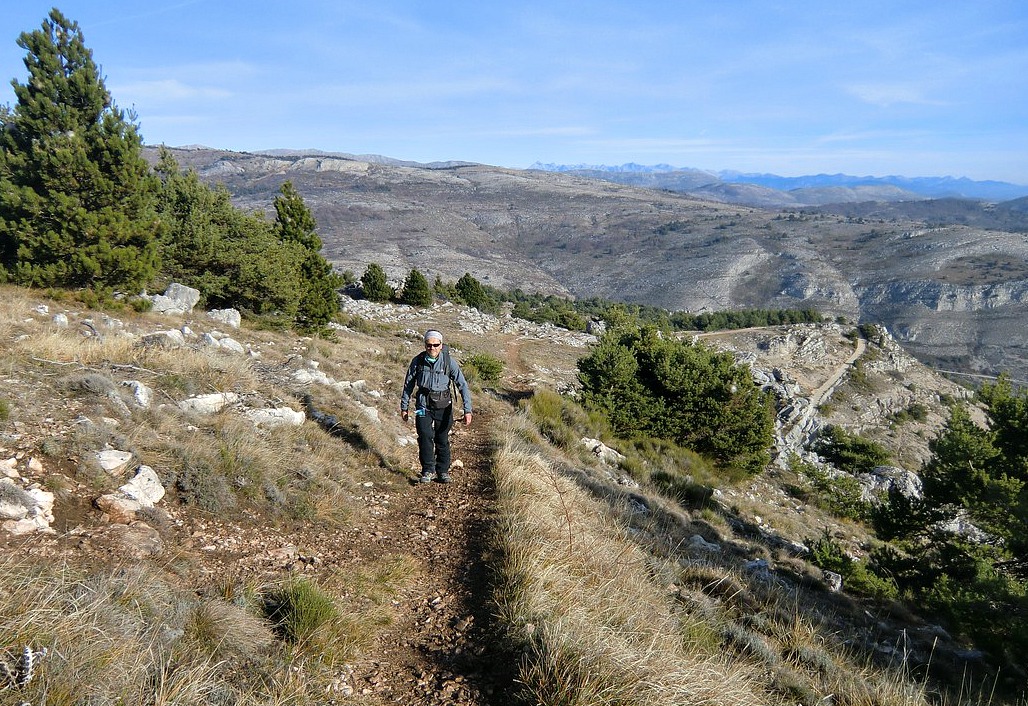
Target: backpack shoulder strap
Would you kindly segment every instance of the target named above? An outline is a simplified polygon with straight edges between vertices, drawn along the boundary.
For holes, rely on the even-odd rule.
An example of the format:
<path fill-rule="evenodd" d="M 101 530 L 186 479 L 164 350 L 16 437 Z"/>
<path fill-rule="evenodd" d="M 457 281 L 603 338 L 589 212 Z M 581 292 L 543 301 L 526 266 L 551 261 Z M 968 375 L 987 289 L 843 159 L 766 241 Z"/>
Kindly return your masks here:
<path fill-rule="evenodd" d="M 447 376 L 450 377 L 451 367 L 451 362 L 449 346 L 444 344 L 442 348 L 442 356 Z"/>
<path fill-rule="evenodd" d="M 449 346 L 444 344 L 442 351 L 445 367 L 454 407 L 456 409 L 456 401 L 459 391 L 454 377 L 452 373 L 452 367 Z M 463 404 L 463 397 L 462 399 L 462 406 Z"/>

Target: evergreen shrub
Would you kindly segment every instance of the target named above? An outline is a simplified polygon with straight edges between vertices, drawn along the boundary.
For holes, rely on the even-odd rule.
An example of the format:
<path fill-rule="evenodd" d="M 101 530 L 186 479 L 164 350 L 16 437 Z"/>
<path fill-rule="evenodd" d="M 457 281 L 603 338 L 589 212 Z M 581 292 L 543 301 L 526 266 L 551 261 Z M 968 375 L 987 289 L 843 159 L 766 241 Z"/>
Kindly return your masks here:
<path fill-rule="evenodd" d="M 484 382 L 496 382 L 500 379 L 504 371 L 504 364 L 502 360 L 488 353 L 480 353 L 469 356 L 463 363 L 463 368 L 468 375 L 473 379 Z"/>

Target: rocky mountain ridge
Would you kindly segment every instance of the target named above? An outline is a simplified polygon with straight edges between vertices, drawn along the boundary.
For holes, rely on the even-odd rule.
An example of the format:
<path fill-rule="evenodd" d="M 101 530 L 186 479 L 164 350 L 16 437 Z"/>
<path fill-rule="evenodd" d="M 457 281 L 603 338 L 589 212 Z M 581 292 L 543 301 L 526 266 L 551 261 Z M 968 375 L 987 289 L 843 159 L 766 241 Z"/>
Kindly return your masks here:
<path fill-rule="evenodd" d="M 703 189 L 716 193 L 728 184 L 762 188 L 769 191 L 764 201 L 775 199 L 782 205 L 826 205 L 832 203 L 862 201 L 899 201 L 923 199 L 956 198 L 1004 201 L 1028 196 L 1028 186 L 992 180 L 978 181 L 962 177 L 907 177 L 894 175 L 879 177 L 838 174 L 822 174 L 786 177 L 768 173 L 746 173 L 728 170 L 713 171 L 690 168 L 677 168 L 667 164 L 645 165 L 630 163 L 616 166 L 543 164 L 536 162 L 530 169 L 576 174 L 608 180 L 623 184 L 667 189 L 687 193 L 702 193 Z M 724 200 L 751 205 L 762 205 L 749 200 L 741 194 Z M 861 193 L 868 197 L 860 200 Z"/>
<path fill-rule="evenodd" d="M 397 283 L 415 266 L 428 276 L 455 280 L 468 271 L 487 285 L 577 297 L 600 297 L 693 312 L 743 308 L 816 308 L 827 316 L 881 323 L 918 358 L 960 373 L 993 374 L 1006 370 L 1019 379 L 1028 378 L 1028 337 L 1019 333 L 1027 320 L 1028 240 L 1012 226 L 934 221 L 929 207 L 912 217 L 884 206 L 847 214 L 797 209 L 770 210 L 702 200 L 666 191 L 621 185 L 566 173 L 512 170 L 473 164 L 434 168 L 388 165 L 326 155 L 260 155 L 196 149 L 174 153 L 184 167 L 195 169 L 207 181 L 224 183 L 241 207 L 268 211 L 280 185 L 288 179 L 294 183 L 317 218 L 327 260 L 359 275 L 370 262 L 378 262 Z M 1024 219 L 1011 210 L 1009 219 Z"/>

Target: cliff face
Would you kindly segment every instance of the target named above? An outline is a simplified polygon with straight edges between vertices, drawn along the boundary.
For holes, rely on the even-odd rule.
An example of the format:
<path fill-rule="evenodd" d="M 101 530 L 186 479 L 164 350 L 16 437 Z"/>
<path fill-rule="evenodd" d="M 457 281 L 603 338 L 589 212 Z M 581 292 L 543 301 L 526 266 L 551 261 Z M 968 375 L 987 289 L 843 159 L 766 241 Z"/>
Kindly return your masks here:
<path fill-rule="evenodd" d="M 596 296 L 696 312 L 732 308 L 817 308 L 828 316 L 882 323 L 904 345 L 926 361 L 969 372 L 1010 372 L 1016 377 L 1028 377 L 1028 343 L 1020 333 L 1028 319 L 1028 243 L 1023 233 L 960 225 L 944 225 L 932 217 L 931 202 L 917 202 L 917 217 L 904 216 L 895 204 L 860 208 L 859 215 L 804 209 L 768 210 L 708 201 L 669 192 L 615 184 L 564 173 L 514 170 L 476 165 L 451 165 L 433 168 L 306 154 L 253 155 L 205 150 L 179 150 L 174 153 L 184 167 L 196 169 L 204 179 L 225 183 L 240 206 L 267 211 L 282 182 L 292 180 L 316 216 L 326 255 L 336 266 L 360 274 L 369 262 L 378 262 L 396 282 L 415 266 L 428 276 L 454 280 L 467 271 L 488 285 L 580 297 Z"/>

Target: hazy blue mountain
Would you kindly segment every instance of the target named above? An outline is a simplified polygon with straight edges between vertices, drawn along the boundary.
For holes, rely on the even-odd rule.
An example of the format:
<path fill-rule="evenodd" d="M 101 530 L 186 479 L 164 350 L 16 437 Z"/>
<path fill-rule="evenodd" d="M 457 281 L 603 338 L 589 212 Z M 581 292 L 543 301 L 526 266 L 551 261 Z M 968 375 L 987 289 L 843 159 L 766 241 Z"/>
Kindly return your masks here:
<path fill-rule="evenodd" d="M 1028 197 L 1028 186 L 996 181 L 977 181 L 962 177 L 857 176 L 842 174 L 822 174 L 787 177 L 766 173 L 745 173 L 727 170 L 718 172 L 660 164 L 647 166 L 630 163 L 617 166 L 595 165 L 563 165 L 535 163 L 530 169 L 576 174 L 629 185 L 659 188 L 716 198 L 730 202 L 752 205 L 819 205 L 867 200 L 900 201 L 921 199 L 956 198 L 974 199 L 998 202 Z M 742 184 L 782 192 L 776 196 L 768 192 L 723 188 L 727 184 Z M 757 200 L 746 200 L 752 195 L 758 196 Z"/>
<path fill-rule="evenodd" d="M 755 184 L 785 191 L 801 189 L 832 187 L 890 186 L 931 198 L 965 198 L 1003 201 L 1028 196 L 1028 186 L 996 181 L 976 181 L 963 177 L 913 177 L 893 176 L 877 177 L 840 174 L 824 174 L 793 177 L 784 177 L 772 174 L 748 174 L 724 171 L 719 174 L 723 181 Z"/>

